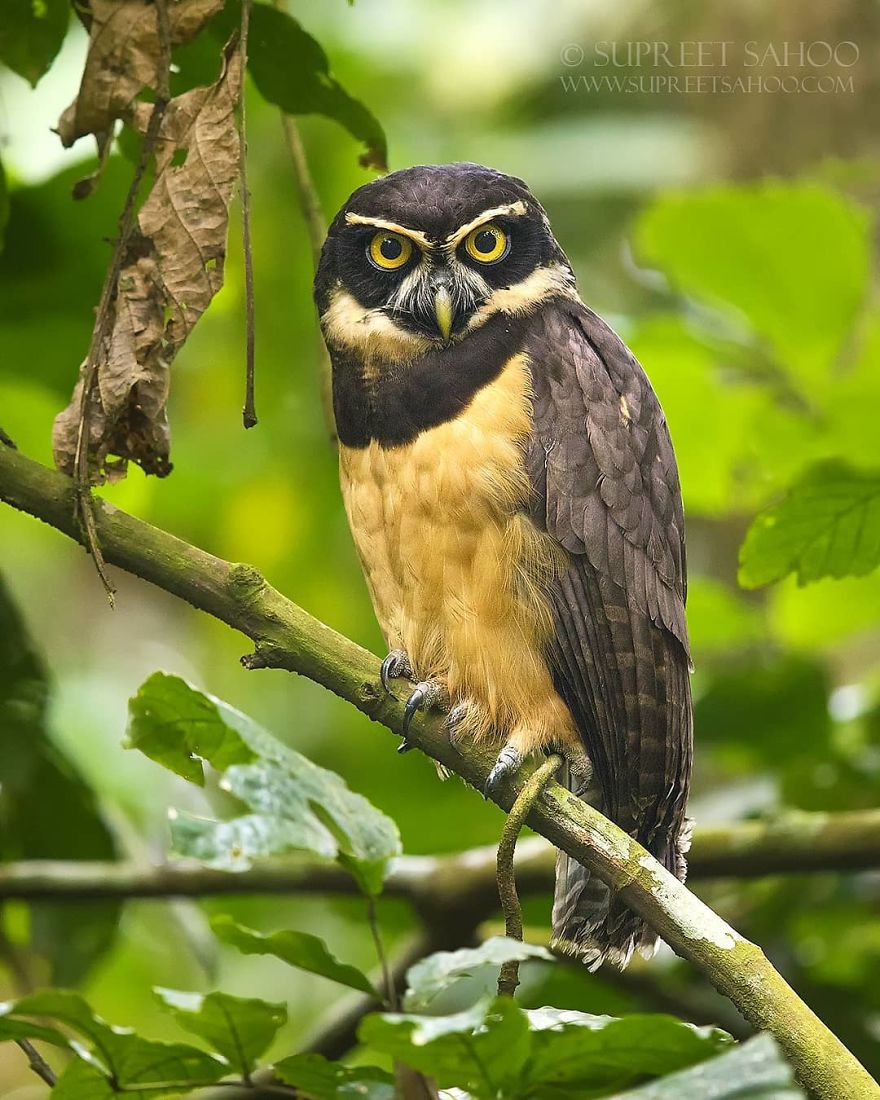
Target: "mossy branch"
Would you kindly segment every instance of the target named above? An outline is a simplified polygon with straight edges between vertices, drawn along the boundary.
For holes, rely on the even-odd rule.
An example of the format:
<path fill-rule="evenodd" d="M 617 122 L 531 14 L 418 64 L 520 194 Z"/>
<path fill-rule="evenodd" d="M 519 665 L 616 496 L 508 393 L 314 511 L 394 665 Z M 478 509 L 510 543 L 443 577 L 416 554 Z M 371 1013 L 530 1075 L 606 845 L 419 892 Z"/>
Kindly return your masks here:
<path fill-rule="evenodd" d="M 527 818 L 528 825 L 603 879 L 683 957 L 691 961 L 757 1027 L 769 1031 L 784 1049 L 805 1086 L 821 1100 L 863 1100 L 880 1097 L 880 1088 L 855 1058 L 784 981 L 757 946 L 745 940 L 659 864 L 638 843 L 580 799 L 551 780 L 543 790 Z M 288 669 L 320 683 L 398 735 L 402 732 L 403 690 L 390 696 L 380 688 L 378 658 L 312 617 L 267 584 L 253 567 L 227 563 L 100 500 L 95 501 L 95 525 L 106 560 L 147 580 L 228 624 L 254 641 L 256 659 L 249 663 Z M 74 482 L 5 447 L 0 447 L 0 499 L 46 522 L 79 542 L 82 536 L 74 517 Z M 438 717 L 426 716 L 413 721 L 407 740 L 481 791 L 493 763 L 492 750 L 472 747 L 462 752 L 450 742 Z M 529 777 L 520 775 L 502 786 L 495 800 L 507 812 Z"/>

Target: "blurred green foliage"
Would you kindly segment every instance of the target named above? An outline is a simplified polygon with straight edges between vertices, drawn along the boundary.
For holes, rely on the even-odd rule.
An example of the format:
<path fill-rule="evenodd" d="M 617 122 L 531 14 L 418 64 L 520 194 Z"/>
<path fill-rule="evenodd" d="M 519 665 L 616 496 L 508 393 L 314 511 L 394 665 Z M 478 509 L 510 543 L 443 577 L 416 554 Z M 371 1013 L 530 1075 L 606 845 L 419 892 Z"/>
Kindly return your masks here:
<path fill-rule="evenodd" d="M 681 466 L 691 564 L 690 621 L 696 657 L 697 771 L 692 811 L 697 820 L 716 821 L 796 807 L 827 811 L 873 805 L 880 799 L 880 573 L 822 579 L 801 587 L 793 576 L 748 593 L 736 583 L 740 548 L 756 514 L 783 515 L 790 488 L 833 459 L 868 484 L 879 468 L 880 322 L 876 297 L 876 218 L 880 171 L 873 121 L 880 103 L 877 74 L 860 65 L 854 94 L 733 97 L 567 93 L 560 83 L 562 47 L 605 39 L 734 40 L 806 37 L 857 40 L 865 60 L 880 43 L 878 16 L 854 1 L 809 14 L 793 2 L 763 13 L 744 3 L 585 11 L 583 6 L 480 3 L 330 5 L 305 0 L 290 10 L 327 53 L 335 79 L 382 121 L 392 166 L 471 158 L 523 176 L 540 196 L 575 267 L 583 296 L 621 331 L 647 369 L 666 411 Z M 361 792 L 398 824 L 408 853 L 450 851 L 496 840 L 502 817 L 454 780 L 443 784 L 417 754 L 397 758 L 364 718 L 308 681 L 239 668 L 242 643 L 226 629 L 139 582 L 120 576 L 119 608 L 108 609 L 89 561 L 53 532 L 6 508 L 0 511 L 0 564 L 11 595 L 0 604 L 1 857 L 160 858 L 169 850 L 168 806 L 199 817 L 215 816 L 219 792 L 195 786 L 122 749 L 127 702 L 148 675 L 162 668 L 222 697 Z M 256 291 L 259 427 L 243 434 L 243 274 L 234 225 L 225 287 L 175 363 L 171 398 L 174 474 L 162 483 L 139 474 L 103 491 L 115 504 L 231 560 L 251 561 L 293 600 L 378 653 L 382 647 L 339 501 L 335 458 L 321 419 L 318 343 L 310 295 L 311 257 L 277 117 L 255 72 L 248 105 Z M 71 186 L 94 166 L 84 141 L 64 156 L 37 140 L 74 96 L 84 51 L 82 32 L 73 27 L 55 65 L 34 93 L 20 76 L 0 72 L 0 119 L 10 213 L 0 260 L 0 425 L 25 453 L 49 463 L 51 419 L 67 402 L 87 341 L 132 163 L 114 154 L 93 197 L 74 204 Z M 335 998 L 325 978 L 215 948 L 207 917 L 224 914 L 266 933 L 285 926 L 320 935 L 334 956 L 369 970 L 374 955 L 361 904 L 350 899 L 274 898 L 110 906 L 5 906 L 2 927 L 28 973 L 0 969 L 2 992 L 14 995 L 23 980 L 79 985 L 99 1014 L 165 1039 L 177 1034 L 150 987 L 222 988 L 290 1003 L 274 1049 L 293 1050 Z M 776 965 L 875 1074 L 880 1070 L 880 938 L 876 933 L 877 876 L 829 874 L 700 887 L 708 901 L 766 949 Z M 522 1000 L 618 1014 L 654 1008 L 650 990 L 613 986 L 606 977 L 527 963 Z M 301 125 L 321 200 L 330 215 L 368 175 L 357 163 L 369 133 L 308 116 Z M 677 997 L 705 992 L 685 964 L 664 958 L 656 964 L 658 989 Z M 33 30 L 42 47 L 11 68 L 35 80 L 61 45 L 42 22 Z M 387 900 L 380 906 L 392 951 L 419 923 L 404 906 Z M 0 1046 L 0 1093 L 27 1088 L 27 1071 L 17 1050 Z M 745 567 L 752 581 L 770 581 L 797 561 L 789 554 L 782 566 Z M 195 53 L 180 60 L 179 84 L 201 72 Z M 10 6 L 51 20 L 62 4 Z M 546 925 L 550 905 L 540 898 L 526 915 Z M 31 135 L 16 127 L 17 114 L 29 111 Z"/>

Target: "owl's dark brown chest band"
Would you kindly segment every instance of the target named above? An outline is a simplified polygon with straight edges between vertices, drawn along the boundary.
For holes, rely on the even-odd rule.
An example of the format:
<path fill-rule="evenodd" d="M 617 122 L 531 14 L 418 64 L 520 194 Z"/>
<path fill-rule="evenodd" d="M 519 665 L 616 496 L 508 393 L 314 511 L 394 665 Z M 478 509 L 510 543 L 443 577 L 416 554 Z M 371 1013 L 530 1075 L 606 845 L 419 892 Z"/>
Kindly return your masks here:
<path fill-rule="evenodd" d="M 334 409 L 339 440 L 345 447 L 362 448 L 374 441 L 385 447 L 397 447 L 413 441 L 420 433 L 455 418 L 463 412 L 481 389 L 498 377 L 505 363 L 520 349 L 529 318 L 498 313 L 490 317 L 461 341 L 425 352 L 406 362 L 385 364 L 376 376 L 370 377 L 364 369 L 362 357 L 358 351 L 330 347 L 333 370 Z"/>

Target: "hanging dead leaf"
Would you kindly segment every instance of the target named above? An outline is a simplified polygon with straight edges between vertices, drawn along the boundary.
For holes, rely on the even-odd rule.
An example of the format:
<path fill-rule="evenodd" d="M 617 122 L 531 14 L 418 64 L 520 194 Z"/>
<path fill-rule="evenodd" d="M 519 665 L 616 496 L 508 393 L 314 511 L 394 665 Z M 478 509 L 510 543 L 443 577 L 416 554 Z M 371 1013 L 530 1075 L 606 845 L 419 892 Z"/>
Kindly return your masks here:
<path fill-rule="evenodd" d="M 89 467 L 95 481 L 123 477 L 128 460 L 137 462 L 145 471 L 162 477 L 171 471 L 166 406 L 171 362 L 223 282 L 229 207 L 237 175 L 240 146 L 234 111 L 241 93 L 241 58 L 236 42 L 226 47 L 223 73 L 215 84 L 190 90 L 168 103 L 155 146 L 156 171 L 154 184 L 138 215 L 138 230 L 130 238 L 110 307 L 113 316 L 97 352 L 96 384 L 92 390 L 87 418 Z M 72 474 L 79 432 L 84 368 L 69 406 L 56 418 L 52 439 L 57 466 Z M 144 134 L 153 108 L 148 104 L 138 104 L 132 122 Z"/>
<path fill-rule="evenodd" d="M 80 89 L 76 99 L 62 114 L 57 128 L 63 144 L 68 147 L 85 134 L 109 130 L 114 120 L 125 116 L 135 99 L 145 87 L 156 88 L 159 59 L 158 13 L 154 0 L 91 0 L 85 17 L 89 20 L 90 43 Z M 224 0 L 170 0 L 168 7 L 169 40 L 172 47 L 190 41 L 213 14 L 222 8 Z"/>

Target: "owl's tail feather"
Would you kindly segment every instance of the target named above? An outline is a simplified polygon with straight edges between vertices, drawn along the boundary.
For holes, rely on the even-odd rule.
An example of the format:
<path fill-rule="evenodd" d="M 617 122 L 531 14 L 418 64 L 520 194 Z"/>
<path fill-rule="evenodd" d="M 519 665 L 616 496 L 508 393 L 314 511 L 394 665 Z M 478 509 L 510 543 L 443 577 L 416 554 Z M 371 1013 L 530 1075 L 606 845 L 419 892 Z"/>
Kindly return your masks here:
<path fill-rule="evenodd" d="M 603 881 L 565 853 L 558 851 L 552 920 L 553 930 L 552 948 L 577 957 L 592 971 L 607 962 L 623 970 L 636 950 L 649 959 L 657 949 L 658 937 L 640 917 L 619 900 Z M 686 871 L 685 856 L 690 846 L 692 823 L 687 818 L 671 844 L 667 834 L 653 852 L 656 858 L 680 880 L 684 881 Z M 566 765 L 556 777 L 576 794 L 601 809 L 596 788 L 583 788 Z"/>

